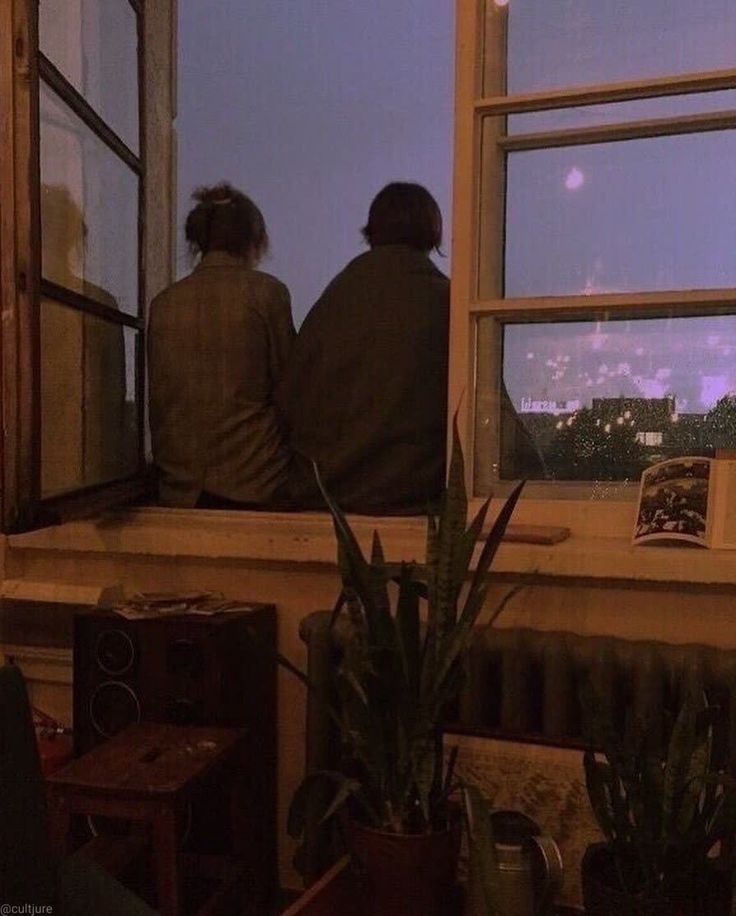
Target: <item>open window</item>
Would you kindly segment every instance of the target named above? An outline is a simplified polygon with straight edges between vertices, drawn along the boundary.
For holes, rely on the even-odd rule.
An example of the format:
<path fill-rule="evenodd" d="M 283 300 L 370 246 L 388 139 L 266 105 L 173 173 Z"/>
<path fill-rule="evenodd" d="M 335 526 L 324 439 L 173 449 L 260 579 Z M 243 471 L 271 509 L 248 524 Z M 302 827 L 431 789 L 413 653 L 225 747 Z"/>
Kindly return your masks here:
<path fill-rule="evenodd" d="M 3 343 L 3 523 L 6 530 L 17 530 L 82 511 L 96 510 L 140 493 L 145 469 L 145 307 L 151 296 L 171 280 L 174 65 L 172 4 L 167 0 L 13 0 L 3 6 L 0 25 L 2 80 L 0 87 L 11 140 L 1 155 Z"/>
<path fill-rule="evenodd" d="M 694 6 L 684 0 L 651 0 L 647 4 L 551 3 L 546 0 L 458 0 L 458 31 L 451 405 L 466 391 L 465 436 L 471 448 L 473 490 L 478 497 L 507 480 L 528 477 L 527 495 L 543 498 L 628 496 L 646 464 L 669 457 L 736 447 L 736 258 L 732 241 L 736 216 L 736 8 L 729 0 L 707 0 Z"/>

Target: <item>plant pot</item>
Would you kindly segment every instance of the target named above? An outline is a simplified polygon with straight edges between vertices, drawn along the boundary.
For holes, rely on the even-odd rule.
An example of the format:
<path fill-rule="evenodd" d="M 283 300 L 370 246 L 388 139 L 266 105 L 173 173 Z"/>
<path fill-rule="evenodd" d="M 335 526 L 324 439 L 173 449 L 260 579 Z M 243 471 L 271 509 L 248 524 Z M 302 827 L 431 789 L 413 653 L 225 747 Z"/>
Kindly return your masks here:
<path fill-rule="evenodd" d="M 361 878 L 362 916 L 439 916 L 447 911 L 454 891 L 461 836 L 461 826 L 459 821 L 445 831 L 418 835 L 400 835 L 366 827 L 354 821 L 350 821 L 347 828 L 348 844 Z"/>
<path fill-rule="evenodd" d="M 674 890 L 663 897 L 650 898 L 628 894 L 621 889 L 612 855 L 605 843 L 588 846 L 582 861 L 582 887 L 586 916 L 728 916 L 730 907 L 730 887 L 726 876 L 714 868 L 703 875 L 697 886 Z"/>

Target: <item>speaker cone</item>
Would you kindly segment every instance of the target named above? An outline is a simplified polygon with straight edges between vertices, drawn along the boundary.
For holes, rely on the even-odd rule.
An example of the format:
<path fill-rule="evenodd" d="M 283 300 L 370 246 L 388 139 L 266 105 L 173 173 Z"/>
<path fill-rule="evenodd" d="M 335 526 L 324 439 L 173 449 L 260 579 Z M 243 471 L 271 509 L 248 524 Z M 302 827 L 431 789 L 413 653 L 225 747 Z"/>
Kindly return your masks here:
<path fill-rule="evenodd" d="M 89 709 L 90 721 L 100 736 L 107 738 L 111 737 L 129 725 L 141 721 L 141 710 L 138 698 L 131 688 L 124 683 L 117 681 L 108 681 L 99 685 L 92 694 L 89 701 Z"/>
<path fill-rule="evenodd" d="M 114 676 L 119 676 L 128 671 L 133 666 L 135 659 L 135 648 L 131 637 L 121 629 L 108 629 L 99 633 L 95 646 L 95 659 L 99 667 L 107 674 Z"/>

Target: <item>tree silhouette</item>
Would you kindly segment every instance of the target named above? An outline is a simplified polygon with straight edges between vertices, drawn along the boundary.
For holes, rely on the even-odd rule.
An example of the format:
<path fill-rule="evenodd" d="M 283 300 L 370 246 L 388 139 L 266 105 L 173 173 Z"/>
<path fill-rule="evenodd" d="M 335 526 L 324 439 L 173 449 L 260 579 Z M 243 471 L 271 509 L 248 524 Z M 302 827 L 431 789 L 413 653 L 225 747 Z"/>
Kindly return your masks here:
<path fill-rule="evenodd" d="M 638 479 L 646 464 L 645 450 L 636 438 L 636 431 L 630 423 L 607 423 L 588 408 L 582 408 L 568 419 L 556 433 L 551 443 L 546 457 L 548 465 L 556 479 L 573 480 L 595 480 Z"/>
<path fill-rule="evenodd" d="M 707 448 L 736 448 L 736 393 L 728 393 L 720 399 L 706 415 L 704 423 L 704 438 Z"/>

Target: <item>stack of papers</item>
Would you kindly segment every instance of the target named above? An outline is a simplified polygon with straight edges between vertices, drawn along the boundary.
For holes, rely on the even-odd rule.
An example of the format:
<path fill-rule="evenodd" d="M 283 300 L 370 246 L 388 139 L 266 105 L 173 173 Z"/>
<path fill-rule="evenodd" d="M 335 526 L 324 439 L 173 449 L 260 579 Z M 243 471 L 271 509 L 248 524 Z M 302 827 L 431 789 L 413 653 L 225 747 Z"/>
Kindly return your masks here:
<path fill-rule="evenodd" d="M 251 608 L 241 602 L 225 599 L 221 593 L 207 592 L 189 592 L 187 593 L 137 593 L 119 604 L 114 605 L 112 611 L 127 619 L 147 619 L 178 615 L 214 616 L 223 613 L 234 611 L 246 611 Z"/>

